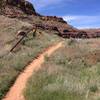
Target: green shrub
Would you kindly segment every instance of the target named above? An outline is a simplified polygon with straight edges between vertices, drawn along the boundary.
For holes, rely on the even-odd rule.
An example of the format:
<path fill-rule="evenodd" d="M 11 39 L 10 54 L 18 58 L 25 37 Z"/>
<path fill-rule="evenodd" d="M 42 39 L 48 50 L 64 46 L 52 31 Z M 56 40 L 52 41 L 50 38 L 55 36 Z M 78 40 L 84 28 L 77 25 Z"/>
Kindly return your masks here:
<path fill-rule="evenodd" d="M 99 90 L 98 89 L 97 85 L 94 85 L 90 87 L 90 92 L 94 92 L 94 93 Z"/>
<path fill-rule="evenodd" d="M 45 55 L 45 61 L 48 62 L 49 60 L 49 59 L 48 55 Z"/>
<path fill-rule="evenodd" d="M 74 44 L 75 42 L 76 44 L 76 40 L 74 39 L 70 39 L 68 42 L 68 44 L 69 46 Z"/>

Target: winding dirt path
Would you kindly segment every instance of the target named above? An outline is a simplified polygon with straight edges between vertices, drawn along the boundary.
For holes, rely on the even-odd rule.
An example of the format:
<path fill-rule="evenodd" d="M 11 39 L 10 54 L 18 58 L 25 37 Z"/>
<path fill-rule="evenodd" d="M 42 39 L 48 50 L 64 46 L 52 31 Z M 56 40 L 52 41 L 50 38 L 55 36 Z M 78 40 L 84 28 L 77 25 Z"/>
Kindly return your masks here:
<path fill-rule="evenodd" d="M 41 65 L 44 61 L 45 55 L 49 56 L 48 57 L 54 52 L 58 49 L 63 46 L 63 42 L 61 42 L 57 44 L 50 47 L 45 51 L 41 54 L 40 54 L 38 58 L 34 60 L 33 61 L 30 65 L 28 65 L 24 71 L 20 74 L 14 84 L 11 88 L 7 94 L 4 99 L 1 100 L 25 100 L 24 96 L 23 95 L 23 91 L 25 88 L 26 84 L 28 80 L 32 75 L 34 71 L 39 70 L 37 69 L 41 68 Z"/>

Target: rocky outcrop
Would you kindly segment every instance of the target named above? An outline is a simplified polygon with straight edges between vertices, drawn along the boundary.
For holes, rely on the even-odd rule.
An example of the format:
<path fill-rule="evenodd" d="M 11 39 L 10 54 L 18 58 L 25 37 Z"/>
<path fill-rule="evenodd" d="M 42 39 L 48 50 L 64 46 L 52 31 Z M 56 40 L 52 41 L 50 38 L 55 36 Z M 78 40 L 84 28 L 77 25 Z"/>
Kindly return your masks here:
<path fill-rule="evenodd" d="M 44 24 L 39 24 L 38 26 L 44 29 L 50 30 L 54 30 L 58 32 L 58 35 L 64 38 L 99 38 L 100 36 L 100 29 L 96 29 L 84 30 L 80 30 L 70 25 L 65 21 L 64 22 L 63 18 L 58 17 L 54 16 L 41 16 L 41 20 L 45 21 L 44 22 Z"/>
<path fill-rule="evenodd" d="M 65 21 L 64 22 L 63 18 L 58 17 L 54 16 L 43 16 L 41 17 L 44 22 L 42 26 L 45 26 L 46 29 L 53 30 L 55 31 L 55 29 L 58 33 L 57 34 L 62 37 L 65 38 L 75 37 L 75 36 L 79 31 L 79 30 L 75 28 L 70 25 Z"/>
<path fill-rule="evenodd" d="M 30 2 L 23 0 L 6 0 L 6 4 L 16 6 L 20 8 L 22 8 L 20 9 L 26 13 L 31 15 L 31 14 L 35 13 L 35 10 L 33 6 Z"/>
<path fill-rule="evenodd" d="M 2 11 L 1 15 L 2 14 L 8 17 L 12 18 L 16 18 L 20 19 L 20 20 L 25 22 L 26 21 L 35 27 L 40 28 L 44 30 L 56 31 L 55 33 L 60 36 L 64 38 L 95 38 L 100 37 L 100 30 L 96 31 L 98 30 L 94 31 L 86 30 L 80 30 L 70 25 L 65 21 L 64 22 L 63 18 L 55 16 L 43 16 L 38 14 L 35 10 L 33 5 L 29 2 L 25 0 L 2 0 L 3 6 L 0 6 L 0 9 L 3 8 L 1 11 Z M 33 16 L 30 16 L 31 15 Z"/>
<path fill-rule="evenodd" d="M 86 32 L 88 36 L 88 38 L 100 38 L 100 29 L 83 29 L 85 30 L 80 30 Z"/>
<path fill-rule="evenodd" d="M 2 10 L 2 14 L 6 15 L 10 17 L 15 17 L 25 14 L 30 15 L 35 14 L 36 16 L 36 12 L 32 4 L 29 2 L 25 0 L 3 0 L 4 5 Z M 17 16 L 17 14 L 18 14 L 18 15 Z"/>
<path fill-rule="evenodd" d="M 67 22 L 63 20 L 63 18 L 55 16 L 42 16 L 41 19 L 47 21 L 55 21 L 64 23 L 68 23 Z"/>

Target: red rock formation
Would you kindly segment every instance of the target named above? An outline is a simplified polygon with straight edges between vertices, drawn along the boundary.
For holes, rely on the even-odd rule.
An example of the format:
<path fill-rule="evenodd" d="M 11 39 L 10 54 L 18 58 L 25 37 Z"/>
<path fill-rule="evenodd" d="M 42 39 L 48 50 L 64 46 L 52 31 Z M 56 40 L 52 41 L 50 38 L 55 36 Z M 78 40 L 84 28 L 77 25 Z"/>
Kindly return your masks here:
<path fill-rule="evenodd" d="M 5 3 L 3 4 L 6 4 L 2 7 L 5 9 L 2 10 L 2 14 L 10 17 L 18 17 L 23 15 L 24 14 L 30 15 L 35 14 L 36 14 L 36 12 L 32 4 L 29 2 L 25 0 L 4 0 Z"/>
<path fill-rule="evenodd" d="M 84 30 L 80 30 L 86 32 L 88 36 L 88 38 L 99 38 L 100 36 L 100 29 L 82 29 Z"/>
<path fill-rule="evenodd" d="M 58 35 L 64 38 L 71 38 L 69 37 L 76 38 L 93 38 L 100 37 L 100 30 L 96 31 L 98 30 L 94 31 L 93 29 L 93 31 L 89 30 L 80 30 L 76 28 L 75 28 L 67 23 L 67 22 L 62 19 L 64 18 L 53 16 L 44 16 L 40 15 L 37 13 L 36 12 L 32 4 L 29 2 L 25 0 L 4 0 L 5 4 L 4 2 L 5 6 L 2 7 L 5 8 L 0 11 L 2 11 L 1 15 L 2 14 L 8 17 L 13 18 L 18 18 L 23 21 L 28 21 L 28 23 L 32 24 L 34 28 L 35 25 L 35 27 L 45 29 L 43 30 L 57 31 L 57 35 Z M 37 17 L 39 21 L 34 21 L 36 17 Z M 30 16 L 31 14 L 31 18 Z M 40 20 L 40 24 L 39 22 Z"/>
<path fill-rule="evenodd" d="M 55 16 L 42 16 L 41 19 L 47 21 L 55 21 L 64 23 L 68 23 L 67 22 L 63 20 L 63 18 Z"/>

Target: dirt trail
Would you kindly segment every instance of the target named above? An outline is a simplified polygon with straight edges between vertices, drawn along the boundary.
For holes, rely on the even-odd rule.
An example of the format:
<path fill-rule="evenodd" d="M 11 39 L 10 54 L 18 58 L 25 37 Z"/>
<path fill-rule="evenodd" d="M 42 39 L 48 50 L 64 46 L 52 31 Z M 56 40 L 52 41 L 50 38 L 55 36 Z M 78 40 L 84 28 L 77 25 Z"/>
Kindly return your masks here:
<path fill-rule="evenodd" d="M 19 76 L 12 87 L 11 88 L 7 94 L 4 99 L 1 100 L 25 100 L 25 99 L 23 95 L 23 91 L 25 88 L 26 84 L 28 80 L 32 75 L 34 71 L 39 70 L 37 69 L 41 68 L 41 65 L 44 61 L 45 55 L 49 56 L 58 49 L 63 46 L 63 42 L 61 42 L 57 44 L 48 48 L 44 53 L 40 54 L 40 55 L 37 59 L 33 60 L 33 61 L 30 65 L 29 64 L 26 68 Z"/>

